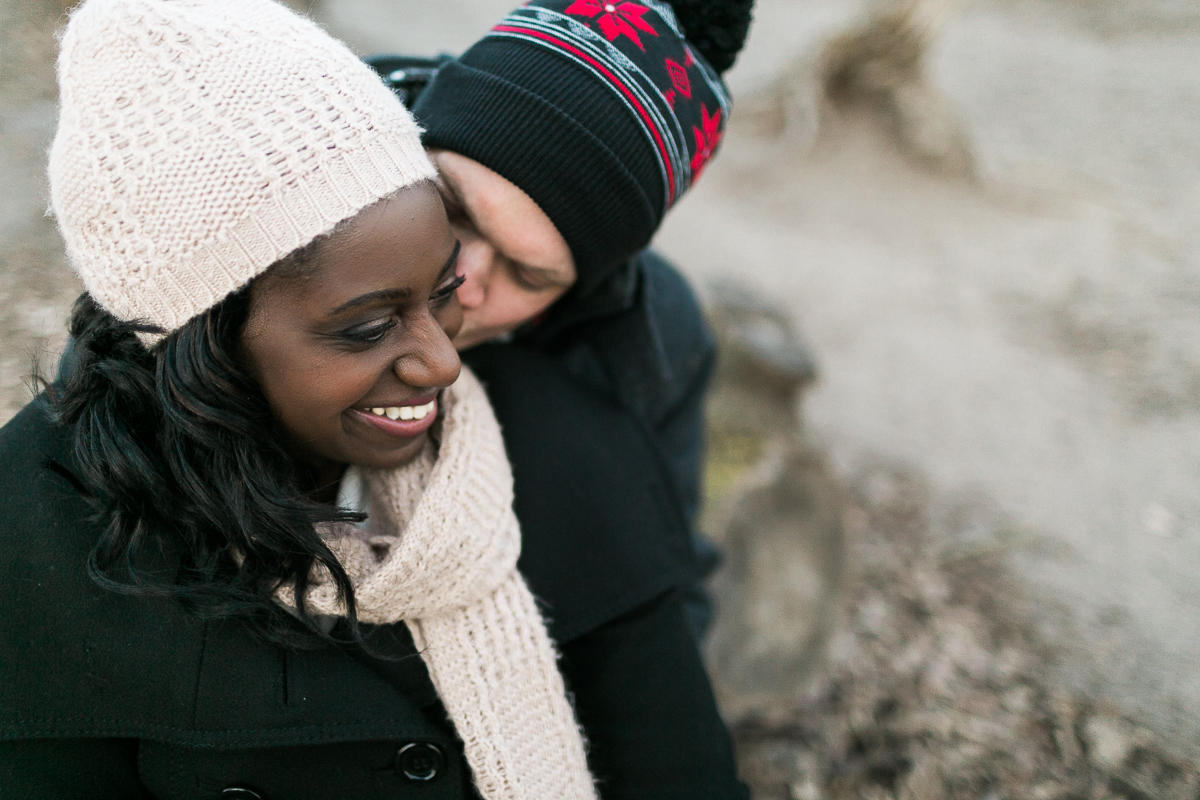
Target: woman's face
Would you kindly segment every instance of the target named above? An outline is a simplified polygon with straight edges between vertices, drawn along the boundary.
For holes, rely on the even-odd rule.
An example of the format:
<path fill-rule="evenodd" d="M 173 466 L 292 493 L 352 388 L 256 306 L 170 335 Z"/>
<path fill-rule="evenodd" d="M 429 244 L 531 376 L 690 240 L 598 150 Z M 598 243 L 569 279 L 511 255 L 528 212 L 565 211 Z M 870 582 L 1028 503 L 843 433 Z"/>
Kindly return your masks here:
<path fill-rule="evenodd" d="M 451 341 L 462 325 L 462 312 L 455 295 L 458 246 L 437 191 L 427 184 L 408 188 L 360 213 L 345 227 L 318 244 L 309 263 L 295 268 L 269 271 L 251 285 L 249 316 L 242 335 L 243 355 L 289 438 L 291 451 L 310 469 L 319 487 L 337 481 L 345 464 L 388 469 L 408 463 L 419 453 L 438 414 L 439 391 L 456 381 L 461 365 Z"/>
<path fill-rule="evenodd" d="M 546 310 L 574 284 L 577 275 L 569 246 L 547 215 L 524 191 L 481 163 L 449 151 L 431 149 L 430 154 L 439 169 L 439 185 L 455 235 L 462 243 L 459 268 L 465 280 L 457 294 L 463 310 L 463 325 L 453 342 L 461 350 L 508 332 Z"/>

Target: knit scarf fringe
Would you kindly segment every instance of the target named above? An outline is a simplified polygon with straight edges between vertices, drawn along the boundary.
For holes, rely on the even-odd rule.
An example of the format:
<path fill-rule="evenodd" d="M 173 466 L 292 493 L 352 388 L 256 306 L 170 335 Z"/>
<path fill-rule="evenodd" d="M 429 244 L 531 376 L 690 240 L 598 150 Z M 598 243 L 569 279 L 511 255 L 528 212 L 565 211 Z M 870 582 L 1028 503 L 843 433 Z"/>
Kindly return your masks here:
<path fill-rule="evenodd" d="M 478 789 L 484 800 L 596 800 L 596 791 L 586 763 L 584 740 L 567 699 L 554 648 L 533 597 L 516 567 L 521 535 L 512 506 L 512 476 L 497 422 L 478 379 L 464 367 L 459 380 L 442 394 L 443 430 L 436 460 L 429 451 L 411 465 L 392 471 L 362 471 L 371 496 L 372 550 L 352 525 L 332 525 L 323 533 L 354 584 L 358 619 L 373 624 L 406 623 L 461 739 Z M 345 615 L 345 608 L 327 574 L 316 573 L 305 601 L 313 614 Z M 278 601 L 293 606 L 293 587 L 288 585 L 277 592 Z M 380 561 L 377 556 L 381 530 L 389 546 Z"/>

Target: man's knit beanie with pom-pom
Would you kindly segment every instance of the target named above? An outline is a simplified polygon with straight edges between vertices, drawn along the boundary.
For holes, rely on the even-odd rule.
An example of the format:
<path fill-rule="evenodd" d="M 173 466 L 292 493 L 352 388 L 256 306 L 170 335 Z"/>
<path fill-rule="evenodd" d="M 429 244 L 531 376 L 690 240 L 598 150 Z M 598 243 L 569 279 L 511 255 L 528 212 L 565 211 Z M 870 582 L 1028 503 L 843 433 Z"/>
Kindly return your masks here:
<path fill-rule="evenodd" d="M 147 323 L 169 333 L 239 289 L 277 261 L 383 197 L 435 175 L 412 117 L 372 70 L 312 22 L 269 0 L 88 0 L 72 14 L 62 40 L 59 61 L 60 117 L 49 160 L 51 204 L 73 265 L 93 299 L 119 319 Z"/>
<path fill-rule="evenodd" d="M 700 176 L 719 143 L 730 111 L 730 98 L 718 74 L 731 66 L 748 33 L 752 0 L 533 0 L 516 9 L 459 58 L 444 65 L 418 99 L 413 112 L 426 130 L 425 145 L 461 153 L 492 169 L 526 192 L 551 219 L 572 249 L 578 274 L 575 296 L 590 293 L 625 260 L 648 244 L 666 212 Z"/>

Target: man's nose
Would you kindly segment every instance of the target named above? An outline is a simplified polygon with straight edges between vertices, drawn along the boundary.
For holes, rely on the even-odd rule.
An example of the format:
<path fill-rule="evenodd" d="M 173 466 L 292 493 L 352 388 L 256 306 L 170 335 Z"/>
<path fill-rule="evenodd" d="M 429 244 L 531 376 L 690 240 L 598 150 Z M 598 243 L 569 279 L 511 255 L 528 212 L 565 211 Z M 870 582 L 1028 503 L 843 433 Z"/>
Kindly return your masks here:
<path fill-rule="evenodd" d="M 474 309 L 482 306 L 486 300 L 489 286 L 496 264 L 496 252 L 485 239 L 477 239 L 471 242 L 464 242 L 460 251 L 458 264 L 460 273 L 465 279 L 457 291 L 458 300 L 464 309 Z"/>

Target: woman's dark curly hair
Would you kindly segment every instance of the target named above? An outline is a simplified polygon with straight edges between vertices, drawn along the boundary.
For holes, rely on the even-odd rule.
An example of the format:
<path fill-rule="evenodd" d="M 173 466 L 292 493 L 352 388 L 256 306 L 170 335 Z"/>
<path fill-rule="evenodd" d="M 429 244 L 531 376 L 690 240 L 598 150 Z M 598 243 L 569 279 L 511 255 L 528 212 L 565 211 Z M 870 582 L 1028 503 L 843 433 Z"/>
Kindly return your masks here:
<path fill-rule="evenodd" d="M 57 418 L 73 428 L 77 476 L 87 490 L 104 533 L 90 554 L 87 566 L 91 578 L 105 588 L 127 593 L 178 597 L 191 612 L 205 618 L 244 617 L 269 641 L 295 646 L 330 636 L 314 624 L 303 599 L 314 564 L 327 568 L 345 601 L 351 639 L 361 641 L 349 578 L 313 526 L 330 520 L 358 521 L 364 517 L 311 501 L 300 485 L 296 461 L 284 450 L 284 436 L 263 394 L 239 356 L 239 339 L 249 311 L 249 289 L 244 289 L 184 325 L 148 351 L 137 337 L 154 329 L 114 318 L 85 293 L 76 301 L 69 327 L 73 341 L 49 398 Z M 272 599 L 276 587 L 294 581 L 296 606 L 301 625 Z"/>

